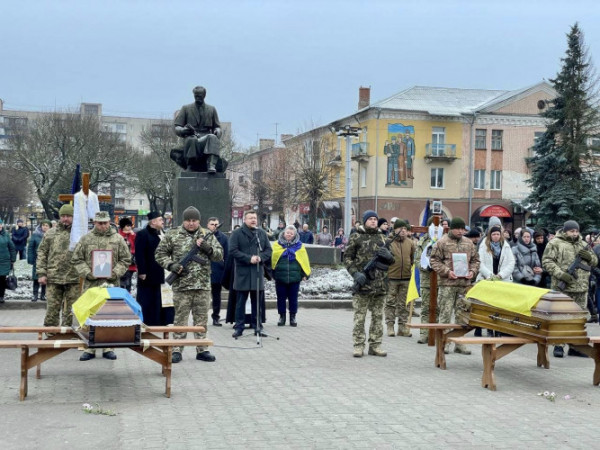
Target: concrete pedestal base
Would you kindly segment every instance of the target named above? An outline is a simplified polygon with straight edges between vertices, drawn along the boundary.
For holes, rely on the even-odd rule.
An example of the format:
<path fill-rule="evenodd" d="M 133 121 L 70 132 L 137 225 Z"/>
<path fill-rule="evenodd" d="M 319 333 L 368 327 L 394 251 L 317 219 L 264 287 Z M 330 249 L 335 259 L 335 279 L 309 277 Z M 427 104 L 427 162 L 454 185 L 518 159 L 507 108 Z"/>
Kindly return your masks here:
<path fill-rule="evenodd" d="M 231 224 L 231 210 L 229 190 L 229 183 L 224 173 L 219 173 L 213 174 L 194 172 L 182 172 L 177 180 L 175 198 L 174 224 L 178 226 L 182 224 L 182 216 L 183 212 L 187 207 L 192 206 L 196 207 L 201 213 L 201 227 L 206 228 L 208 218 L 213 217 L 217 217 L 223 225 L 219 230 L 223 232 L 230 232 Z"/>

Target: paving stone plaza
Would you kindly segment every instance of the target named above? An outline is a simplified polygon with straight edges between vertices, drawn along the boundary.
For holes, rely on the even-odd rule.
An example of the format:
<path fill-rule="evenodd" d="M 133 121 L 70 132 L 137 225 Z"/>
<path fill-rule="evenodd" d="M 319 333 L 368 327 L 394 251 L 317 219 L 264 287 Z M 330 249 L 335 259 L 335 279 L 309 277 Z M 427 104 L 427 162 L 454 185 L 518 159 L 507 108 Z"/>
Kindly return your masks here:
<path fill-rule="evenodd" d="M 417 344 L 414 338 L 383 337 L 388 358 L 366 356 L 361 359 L 352 358 L 352 311 L 345 309 L 300 308 L 297 328 L 276 327 L 277 310 L 268 309 L 266 330 L 281 338 L 265 337 L 260 348 L 252 335 L 233 341 L 231 326 L 209 327 L 209 336 L 215 343 L 216 364 L 195 361 L 193 348 L 184 350 L 184 361 L 173 366 L 172 398 L 166 398 L 159 366 L 127 349 L 117 349 L 118 361 L 99 359 L 79 363 L 77 350 L 70 350 L 42 365 L 42 380 L 35 379 L 35 369 L 29 372 L 29 395 L 23 403 L 18 400 L 20 352 L 16 349 L 0 349 L 0 449 L 119 448 L 169 449 L 208 448 L 374 448 L 596 448 L 596 419 L 600 410 L 600 388 L 592 386 L 593 361 L 569 356 L 561 360 L 551 357 L 551 370 L 536 368 L 536 347 L 528 344 L 496 363 L 496 393 L 480 387 L 482 363 L 479 346 L 472 346 L 470 356 L 447 354 L 448 371 L 434 368 L 434 348 Z M 43 320 L 44 309 L 1 309 L 0 326 L 40 325 Z M 115 416 L 86 414 L 81 406 L 86 403 L 114 412 Z M 557 394 L 554 403 L 536 394 L 543 390 Z M 589 334 L 600 334 L 599 325 L 588 325 Z M 19 335 L 6 334 L 1 339 L 16 339 Z"/>

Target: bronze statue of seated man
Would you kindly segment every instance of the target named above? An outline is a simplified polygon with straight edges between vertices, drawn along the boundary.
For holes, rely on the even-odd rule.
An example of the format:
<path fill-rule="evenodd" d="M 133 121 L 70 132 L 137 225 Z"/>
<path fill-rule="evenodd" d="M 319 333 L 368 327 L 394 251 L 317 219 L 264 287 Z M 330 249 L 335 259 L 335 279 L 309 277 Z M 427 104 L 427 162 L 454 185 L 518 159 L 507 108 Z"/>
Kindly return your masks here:
<path fill-rule="evenodd" d="M 187 171 L 215 173 L 224 171 L 228 163 L 220 158 L 220 140 L 222 133 L 218 115 L 215 107 L 205 103 L 206 89 L 200 85 L 193 89 L 195 102 L 182 107 L 175 118 L 174 125 L 175 134 L 184 139 L 183 149 L 172 149 L 170 158 Z"/>

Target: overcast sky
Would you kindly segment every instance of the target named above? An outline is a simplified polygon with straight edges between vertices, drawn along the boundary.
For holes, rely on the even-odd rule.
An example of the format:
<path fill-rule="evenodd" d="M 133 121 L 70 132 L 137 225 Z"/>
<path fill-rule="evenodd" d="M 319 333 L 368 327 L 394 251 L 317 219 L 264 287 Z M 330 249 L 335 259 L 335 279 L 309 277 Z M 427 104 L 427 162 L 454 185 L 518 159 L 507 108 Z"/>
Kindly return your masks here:
<path fill-rule="evenodd" d="M 357 110 L 359 86 L 371 86 L 371 101 L 377 101 L 414 85 L 494 89 L 518 89 L 555 76 L 566 47 L 565 35 L 573 23 L 580 21 L 593 60 L 600 65 L 600 4 L 599 0 L 541 1 L 524 0 L 316 1 L 269 0 L 265 1 L 90 0 L 62 1 L 3 0 L 0 10 L 1 49 L 0 56 L 0 95 L 7 109 L 51 110 L 78 107 L 80 102 L 102 102 L 104 114 L 131 116 L 169 118 L 182 105 L 193 101 L 191 89 L 198 84 L 207 87 L 207 102 L 217 107 L 221 121 L 231 121 L 235 137 L 244 146 L 254 145 L 258 138 L 274 138 L 277 124 L 278 133 L 295 133 L 313 125 L 323 125 Z"/>

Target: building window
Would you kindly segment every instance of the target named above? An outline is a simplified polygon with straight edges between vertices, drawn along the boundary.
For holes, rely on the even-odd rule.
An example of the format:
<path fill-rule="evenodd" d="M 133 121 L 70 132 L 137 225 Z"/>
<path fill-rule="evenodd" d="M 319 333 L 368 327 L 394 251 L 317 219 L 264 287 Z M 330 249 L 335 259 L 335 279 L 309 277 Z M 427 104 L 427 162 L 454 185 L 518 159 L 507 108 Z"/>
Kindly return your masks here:
<path fill-rule="evenodd" d="M 500 170 L 492 170 L 490 176 L 490 189 L 493 190 L 501 190 L 502 188 L 502 182 L 501 184 L 502 176 L 502 171 Z"/>
<path fill-rule="evenodd" d="M 85 115 L 99 115 L 99 105 L 95 104 L 84 104 L 83 111 Z"/>
<path fill-rule="evenodd" d="M 367 172 L 367 168 L 365 167 L 361 167 L 360 174 L 360 187 L 362 188 L 366 188 Z"/>
<path fill-rule="evenodd" d="M 485 170 L 475 170 L 474 173 L 474 184 L 473 188 L 476 189 L 481 190 L 485 189 Z"/>
<path fill-rule="evenodd" d="M 342 138 L 338 136 L 337 141 L 336 156 L 341 156 L 341 144 Z"/>
<path fill-rule="evenodd" d="M 431 171 L 431 188 L 439 189 L 443 189 L 444 187 L 444 169 L 442 168 L 432 168 Z"/>
<path fill-rule="evenodd" d="M 139 200 L 139 206 L 143 206 L 144 202 L 143 200 Z"/>
<path fill-rule="evenodd" d="M 502 150 L 503 148 L 503 142 L 502 144 L 503 136 L 503 130 L 492 130 L 492 139 L 491 146 L 492 150 Z"/>
<path fill-rule="evenodd" d="M 476 129 L 475 144 L 475 149 L 486 149 L 487 134 L 487 130 L 485 129 Z"/>
<path fill-rule="evenodd" d="M 443 156 L 445 147 L 445 127 L 432 127 L 432 156 Z"/>

